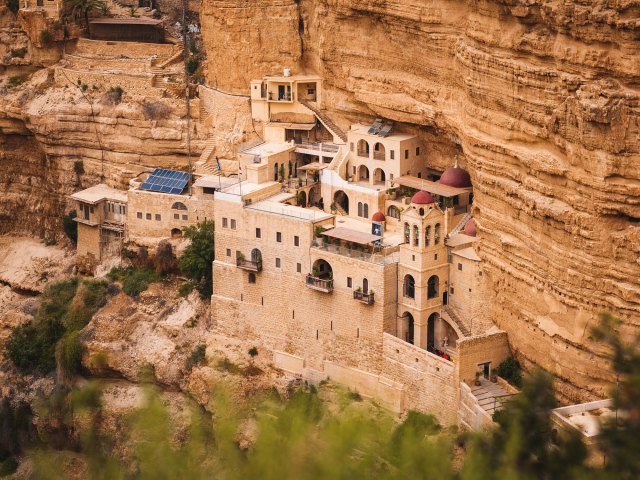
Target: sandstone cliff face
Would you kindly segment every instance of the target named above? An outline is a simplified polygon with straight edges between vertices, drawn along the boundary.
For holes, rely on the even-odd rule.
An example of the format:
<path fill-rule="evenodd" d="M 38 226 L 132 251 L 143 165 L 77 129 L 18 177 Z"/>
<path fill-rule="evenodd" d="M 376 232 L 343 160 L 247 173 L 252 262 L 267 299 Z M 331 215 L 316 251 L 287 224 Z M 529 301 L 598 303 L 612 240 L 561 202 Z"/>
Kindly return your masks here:
<path fill-rule="evenodd" d="M 406 129 L 420 135 L 428 144 L 429 164 L 440 170 L 452 164 L 454 155 L 471 172 L 475 188 L 475 213 L 482 240 L 480 250 L 493 298 L 487 299 L 493 320 L 508 332 L 513 348 L 527 365 L 537 364 L 558 375 L 560 392 L 569 401 L 604 396 L 609 382 L 602 357 L 589 340 L 589 331 L 600 311 L 611 311 L 624 319 L 624 333 L 637 333 L 640 316 L 640 71 L 640 8 L 636 1 L 465 1 L 365 0 L 202 1 L 201 17 L 208 56 L 208 80 L 223 90 L 245 93 L 250 79 L 279 72 L 284 67 L 317 72 L 324 77 L 325 106 L 342 125 L 381 116 L 406 124 Z"/>

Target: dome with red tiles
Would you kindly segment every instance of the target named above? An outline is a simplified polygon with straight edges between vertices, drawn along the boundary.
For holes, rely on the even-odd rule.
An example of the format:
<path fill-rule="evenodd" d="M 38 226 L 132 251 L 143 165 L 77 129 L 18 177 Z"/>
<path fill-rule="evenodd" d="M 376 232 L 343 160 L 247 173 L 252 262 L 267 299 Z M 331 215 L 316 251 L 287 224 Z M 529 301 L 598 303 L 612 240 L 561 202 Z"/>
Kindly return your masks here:
<path fill-rule="evenodd" d="M 376 212 L 372 217 L 372 221 L 379 222 L 384 222 L 385 220 L 385 215 L 381 212 Z"/>
<path fill-rule="evenodd" d="M 477 233 L 476 228 L 475 222 L 472 218 L 466 222 L 466 223 L 462 232 L 466 235 L 470 236 L 475 237 Z"/>
<path fill-rule="evenodd" d="M 411 199 L 411 203 L 418 204 L 429 204 L 434 203 L 434 200 L 432 196 L 428 192 L 422 191 L 417 191 L 419 192 L 415 193 Z"/>
<path fill-rule="evenodd" d="M 463 169 L 459 167 L 450 167 L 444 171 L 439 181 L 441 184 L 453 187 L 460 188 L 466 188 L 472 186 L 470 176 L 468 172 Z"/>

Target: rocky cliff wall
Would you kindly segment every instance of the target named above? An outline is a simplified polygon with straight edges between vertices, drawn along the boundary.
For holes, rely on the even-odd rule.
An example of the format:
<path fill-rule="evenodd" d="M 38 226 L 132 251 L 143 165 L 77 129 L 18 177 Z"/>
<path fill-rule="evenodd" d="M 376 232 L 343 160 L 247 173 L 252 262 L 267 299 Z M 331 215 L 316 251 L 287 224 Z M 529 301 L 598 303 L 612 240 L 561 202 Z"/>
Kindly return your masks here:
<path fill-rule="evenodd" d="M 480 251 L 493 295 L 489 302 L 493 320 L 508 332 L 512 347 L 527 365 L 539 365 L 558 375 L 560 394 L 567 400 L 581 400 L 604 396 L 610 382 L 598 349 L 589 339 L 589 331 L 600 311 L 611 311 L 624 319 L 624 333 L 637 333 L 640 320 L 640 6 L 636 0 L 621 1 L 497 0 L 488 1 L 348 0 L 206 0 L 201 7 L 202 33 L 208 56 L 207 81 L 229 92 L 246 92 L 250 79 L 280 72 L 283 67 L 316 72 L 323 76 L 325 106 L 344 127 L 352 120 L 366 121 L 378 115 L 403 123 L 406 130 L 419 134 L 428 144 L 429 164 L 442 170 L 453 162 L 454 154 L 471 173 L 475 188 L 475 213 L 482 241 Z"/>

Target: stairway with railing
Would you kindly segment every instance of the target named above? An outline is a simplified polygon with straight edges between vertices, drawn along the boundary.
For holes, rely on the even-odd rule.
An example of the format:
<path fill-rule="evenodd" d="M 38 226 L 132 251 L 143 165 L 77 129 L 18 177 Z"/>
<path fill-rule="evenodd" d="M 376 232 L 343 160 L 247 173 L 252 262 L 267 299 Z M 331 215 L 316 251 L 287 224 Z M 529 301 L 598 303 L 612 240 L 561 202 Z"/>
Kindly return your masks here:
<path fill-rule="evenodd" d="M 472 213 L 468 211 L 460 221 L 448 235 L 449 237 L 457 234 L 461 232 L 464 227 L 468 220 L 469 221 L 472 217 Z"/>
<path fill-rule="evenodd" d="M 336 135 L 343 141 L 346 142 L 347 138 L 345 132 L 330 119 L 327 114 L 323 112 L 318 108 L 316 104 L 308 100 L 304 99 L 300 99 L 299 102 L 313 112 L 321 123 L 329 130 Z"/>
<path fill-rule="evenodd" d="M 444 312 L 450 319 L 459 329 L 464 336 L 467 337 L 471 336 L 471 330 L 462 320 L 455 311 L 450 305 L 444 305 Z"/>

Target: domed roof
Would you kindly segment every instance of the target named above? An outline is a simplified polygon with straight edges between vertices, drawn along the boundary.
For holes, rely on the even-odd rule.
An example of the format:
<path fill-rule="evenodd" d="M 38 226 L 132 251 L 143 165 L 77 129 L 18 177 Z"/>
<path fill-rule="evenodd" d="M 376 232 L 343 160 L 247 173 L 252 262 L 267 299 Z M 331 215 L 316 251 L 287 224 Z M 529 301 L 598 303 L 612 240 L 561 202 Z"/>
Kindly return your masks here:
<path fill-rule="evenodd" d="M 421 190 L 414 194 L 412 198 L 411 199 L 411 203 L 418 204 L 429 204 L 434 203 L 434 200 L 432 196 L 427 192 Z"/>
<path fill-rule="evenodd" d="M 466 235 L 470 236 L 475 237 L 477 233 L 476 227 L 474 219 L 469 219 L 464 226 L 463 233 Z"/>
<path fill-rule="evenodd" d="M 376 212 L 372 217 L 372 221 L 381 222 L 385 221 L 385 215 L 381 212 Z"/>
<path fill-rule="evenodd" d="M 453 187 L 461 188 L 472 187 L 471 180 L 469 173 L 463 169 L 459 167 L 450 167 L 444 171 L 439 181 L 441 184 L 446 185 Z"/>

